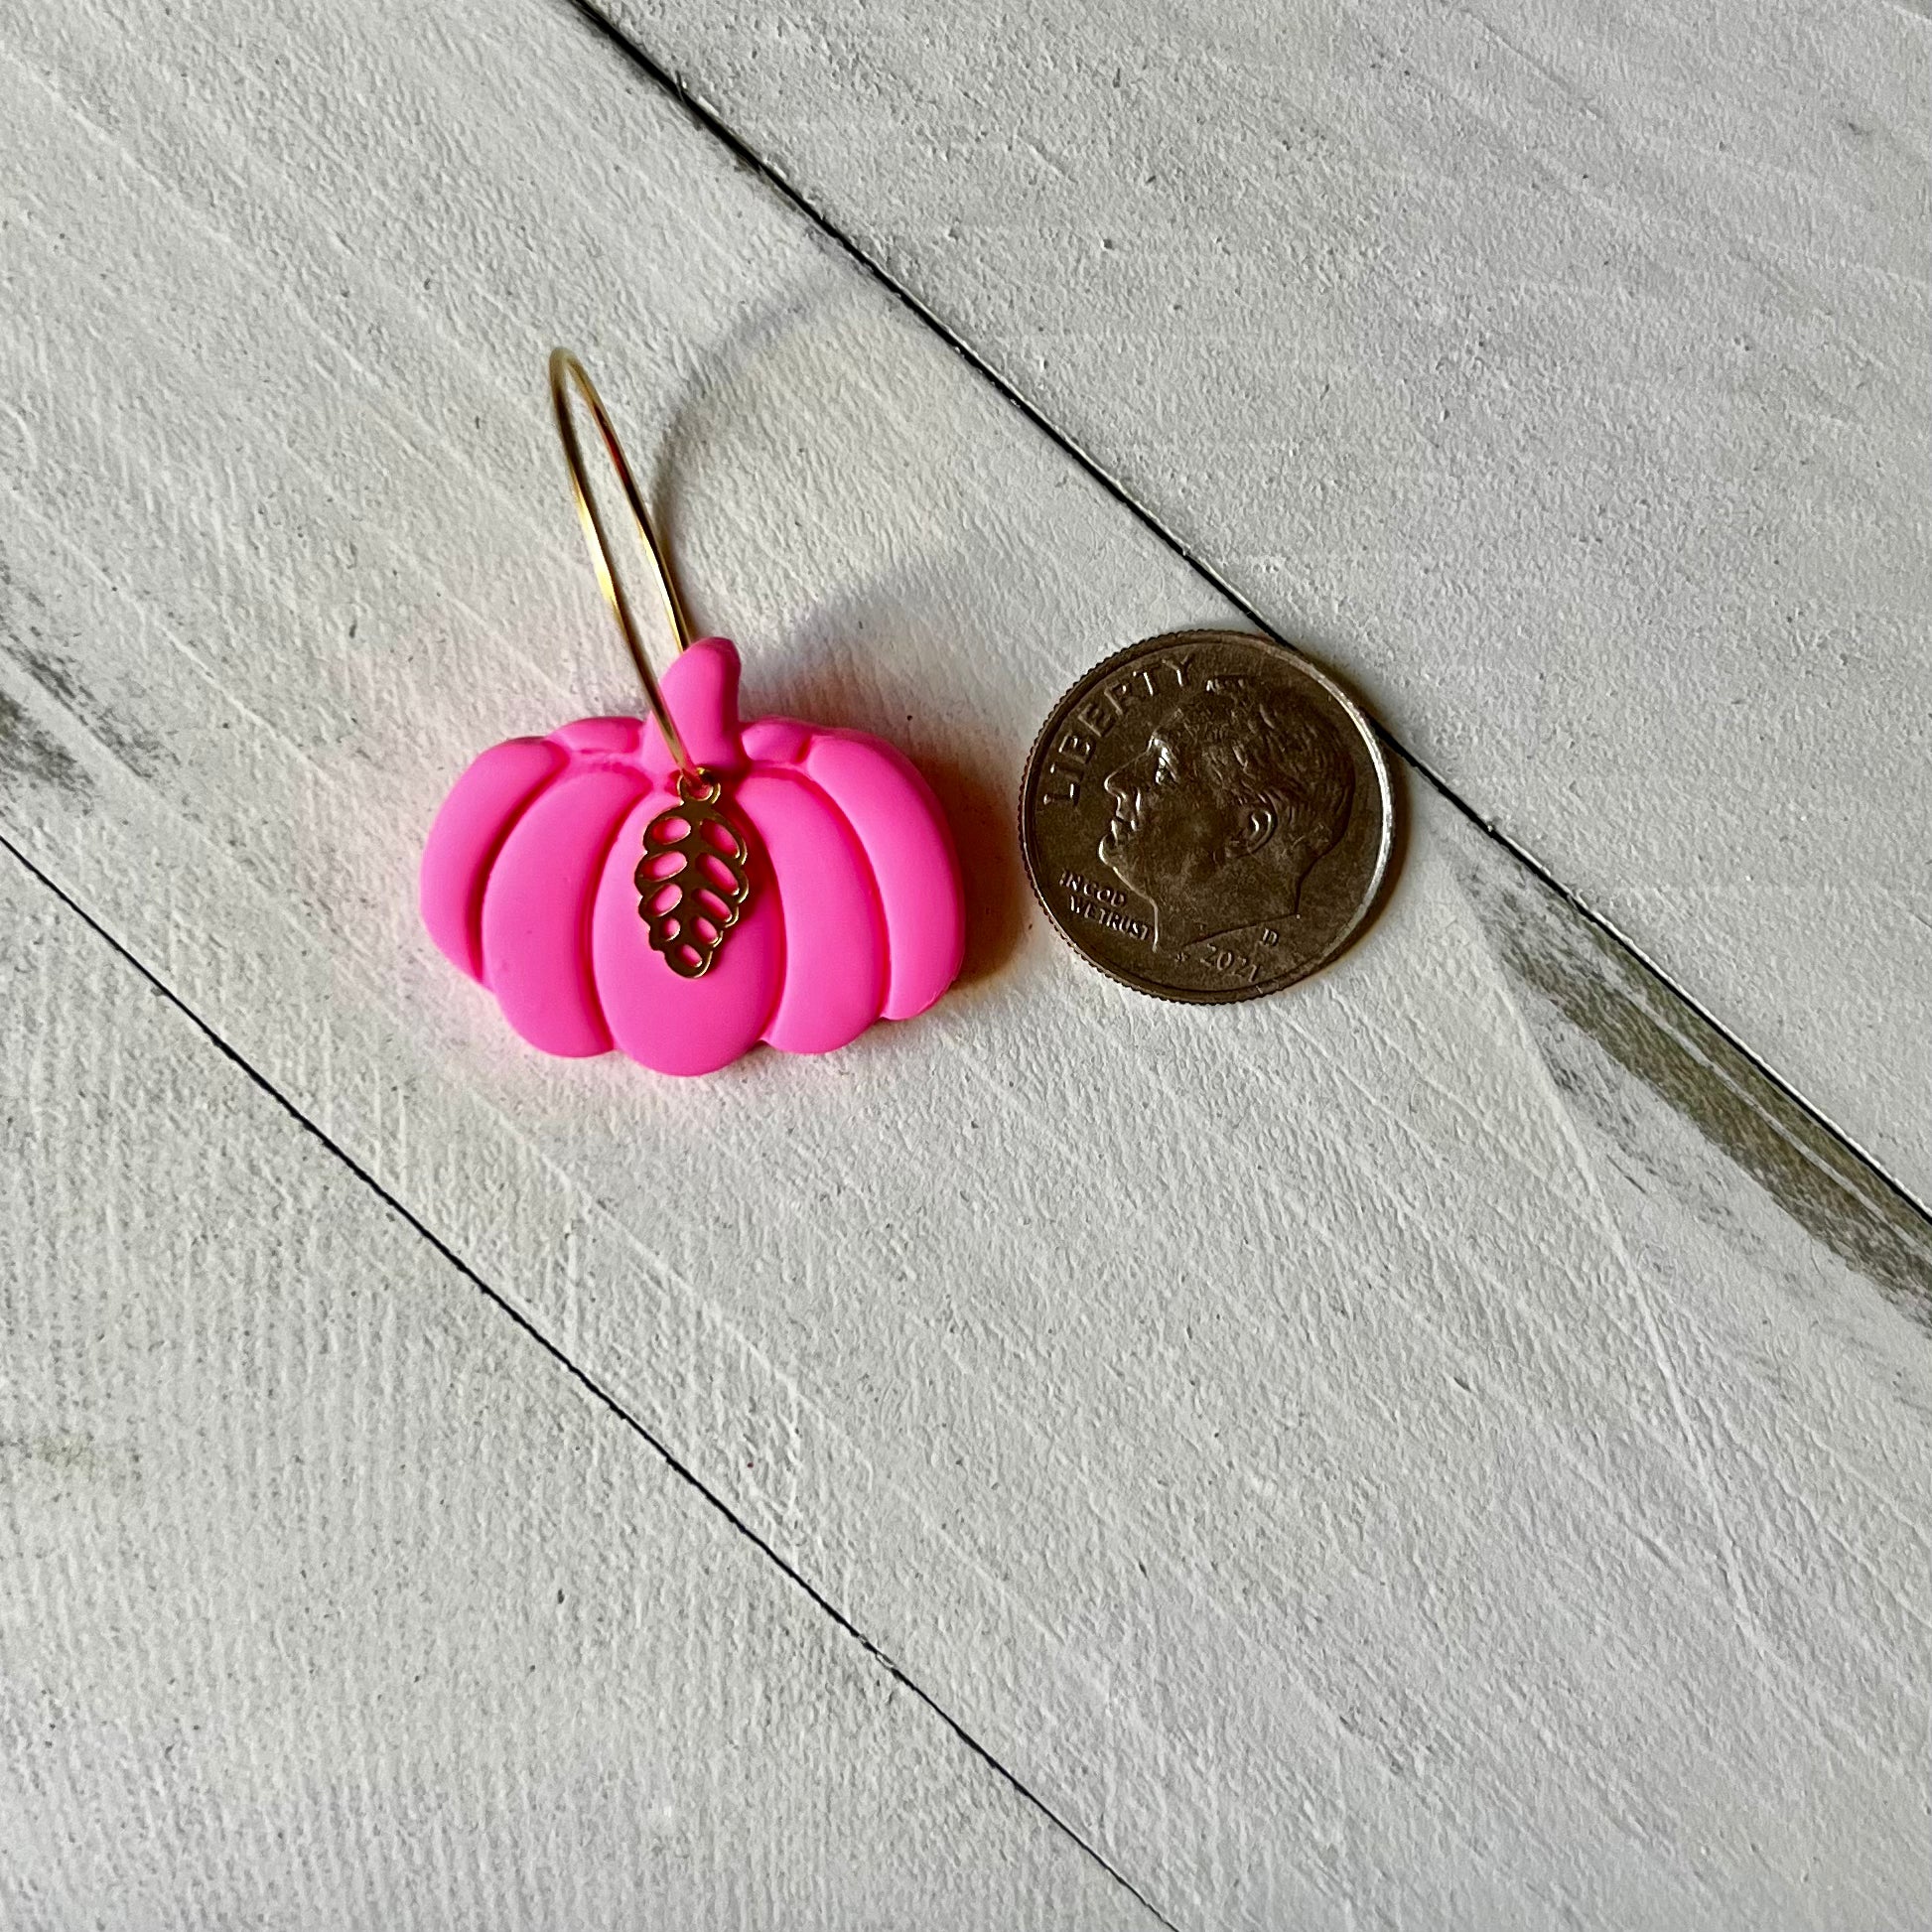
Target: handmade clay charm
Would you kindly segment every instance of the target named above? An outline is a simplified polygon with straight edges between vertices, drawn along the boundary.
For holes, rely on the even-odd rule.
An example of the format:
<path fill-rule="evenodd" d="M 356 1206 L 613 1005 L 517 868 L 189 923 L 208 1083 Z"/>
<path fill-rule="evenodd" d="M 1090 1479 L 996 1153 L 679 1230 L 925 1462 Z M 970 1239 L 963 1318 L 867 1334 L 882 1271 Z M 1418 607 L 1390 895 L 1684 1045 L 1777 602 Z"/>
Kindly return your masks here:
<path fill-rule="evenodd" d="M 738 651 L 721 636 L 691 641 L 673 584 L 605 415 L 580 367 L 559 352 L 552 365 L 553 394 L 592 552 L 649 700 L 652 718 L 586 718 L 542 738 L 514 738 L 482 755 L 459 779 L 434 822 L 423 860 L 420 904 L 431 935 L 450 960 L 492 992 L 511 1027 L 528 1042 L 556 1055 L 585 1056 L 617 1048 L 660 1073 L 699 1074 L 727 1065 L 760 1040 L 789 1052 L 818 1053 L 846 1044 L 876 1019 L 905 1019 L 928 1008 L 954 980 L 962 958 L 963 910 L 956 857 L 936 800 L 909 762 L 880 739 L 774 717 L 740 723 Z M 659 682 L 644 657 L 583 478 L 564 382 L 576 380 L 611 451 L 638 529 L 655 562 L 681 649 Z"/>

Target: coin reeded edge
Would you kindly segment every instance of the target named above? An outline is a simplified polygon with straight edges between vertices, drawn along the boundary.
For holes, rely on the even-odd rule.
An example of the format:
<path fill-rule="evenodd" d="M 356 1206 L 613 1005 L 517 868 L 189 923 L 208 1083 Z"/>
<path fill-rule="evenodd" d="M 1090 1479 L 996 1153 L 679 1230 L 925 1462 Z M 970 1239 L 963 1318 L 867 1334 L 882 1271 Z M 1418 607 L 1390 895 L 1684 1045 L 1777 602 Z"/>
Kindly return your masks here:
<path fill-rule="evenodd" d="M 1328 673 L 1302 652 L 1263 632 L 1193 627 L 1160 633 L 1132 642 L 1076 677 L 1049 706 L 1028 753 L 1018 802 L 1018 838 L 1030 887 L 1059 940 L 1086 965 L 1129 990 L 1176 1005 L 1219 1005 L 1240 1003 L 1284 991 L 1312 977 L 1345 951 L 1361 932 L 1382 892 L 1394 846 L 1395 804 L 1392 776 L 1379 732 L 1365 711 Z M 1189 645 L 1253 645 L 1279 654 L 1323 689 L 1355 727 L 1367 751 L 1381 800 L 1381 833 L 1374 863 L 1360 898 L 1333 944 L 1294 975 L 1265 984 L 1227 989 L 1186 990 L 1148 984 L 1122 974 L 1084 948 L 1062 922 L 1039 877 L 1034 847 L 1028 836 L 1028 806 L 1051 733 L 1062 720 L 1073 695 L 1142 653 Z"/>

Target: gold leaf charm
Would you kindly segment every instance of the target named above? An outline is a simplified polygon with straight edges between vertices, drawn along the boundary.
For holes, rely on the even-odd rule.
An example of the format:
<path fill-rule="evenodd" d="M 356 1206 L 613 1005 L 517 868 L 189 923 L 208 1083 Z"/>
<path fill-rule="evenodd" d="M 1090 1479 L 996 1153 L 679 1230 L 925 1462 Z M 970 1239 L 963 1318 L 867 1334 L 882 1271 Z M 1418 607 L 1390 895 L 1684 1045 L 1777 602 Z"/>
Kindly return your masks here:
<path fill-rule="evenodd" d="M 674 780 L 679 802 L 658 813 L 644 830 L 643 856 L 634 873 L 640 916 L 647 925 L 649 944 L 681 978 L 698 979 L 708 971 L 729 932 L 739 921 L 751 895 L 751 842 L 721 808 L 724 783 L 703 770 L 694 775 L 681 769 Z"/>

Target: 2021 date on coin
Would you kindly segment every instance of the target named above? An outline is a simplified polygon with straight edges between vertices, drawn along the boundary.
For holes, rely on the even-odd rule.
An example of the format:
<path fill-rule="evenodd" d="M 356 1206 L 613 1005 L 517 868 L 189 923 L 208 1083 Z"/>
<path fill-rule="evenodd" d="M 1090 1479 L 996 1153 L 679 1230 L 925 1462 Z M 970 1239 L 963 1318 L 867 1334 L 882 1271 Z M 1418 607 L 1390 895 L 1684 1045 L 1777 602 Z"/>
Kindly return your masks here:
<path fill-rule="evenodd" d="M 1393 845 L 1393 791 L 1386 761 L 1368 719 L 1338 686 L 1305 659 L 1259 634 L 1197 629 L 1164 634 L 1130 646 L 1096 667 L 1063 696 L 1040 731 L 1029 757 L 1021 804 L 1021 842 L 1032 885 L 1059 934 L 1092 965 L 1136 989 L 1170 1000 L 1214 1004 L 1256 997 L 1308 977 L 1341 952 L 1367 921 L 1381 890 Z"/>

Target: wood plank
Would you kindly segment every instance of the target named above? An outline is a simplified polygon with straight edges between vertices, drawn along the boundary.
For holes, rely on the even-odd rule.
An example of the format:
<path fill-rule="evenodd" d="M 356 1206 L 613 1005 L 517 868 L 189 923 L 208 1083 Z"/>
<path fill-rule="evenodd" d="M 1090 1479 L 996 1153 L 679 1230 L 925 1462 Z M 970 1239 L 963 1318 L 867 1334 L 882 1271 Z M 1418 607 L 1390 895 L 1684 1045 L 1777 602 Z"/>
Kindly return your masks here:
<path fill-rule="evenodd" d="M 10 855 L 0 852 L 0 959 L 9 1082 L 0 1135 L 10 1199 L 1 1232 L 0 1650 L 7 1660 L 0 1706 L 0 1917 L 20 1931 L 86 1924 L 305 1926 L 1153 1925 L 1158 1921 L 611 1413 Z"/>
<path fill-rule="evenodd" d="M 1334 4 L 1051 0 L 1019 16 L 999 0 L 919 0 L 896 7 L 598 0 L 600 6 L 1280 629 L 1349 670 L 1405 745 L 1550 869 L 1907 1185 L 1932 1200 L 1932 536 L 1918 483 L 1932 469 L 1932 298 L 1927 297 L 1928 45 L 1921 8 L 1829 9 L 1728 0 L 1705 9 Z"/>
<path fill-rule="evenodd" d="M 229 5 L 127 23 L 89 1 L 26 25 L 0 78 L 33 175 L 19 187 L 8 256 L 28 300 L 0 326 L 17 444 L 0 542 L 9 576 L 0 665 L 9 723 L 0 828 L 482 1276 L 585 1368 L 1178 1925 L 1541 1922 L 1563 1915 L 1703 1926 L 1818 1915 L 1901 1926 L 1922 1920 L 1931 1292 L 1925 1224 L 1430 791 L 1413 787 L 1405 872 L 1384 919 L 1337 969 L 1291 996 L 1209 1015 L 1141 1001 L 1081 970 L 1026 910 L 1010 820 L 1030 732 L 1064 682 L 1120 641 L 1228 609 L 937 342 L 591 37 L 506 0 L 451 22 L 350 6 L 322 25 Z M 442 787 L 482 743 L 630 700 L 565 505 L 539 385 L 542 351 L 558 337 L 582 346 L 664 491 L 699 613 L 746 643 L 753 701 L 888 731 L 933 773 L 962 836 L 973 887 L 970 980 L 931 1016 L 818 1062 L 766 1054 L 696 1086 L 523 1053 L 417 930 L 412 869 Z"/>

